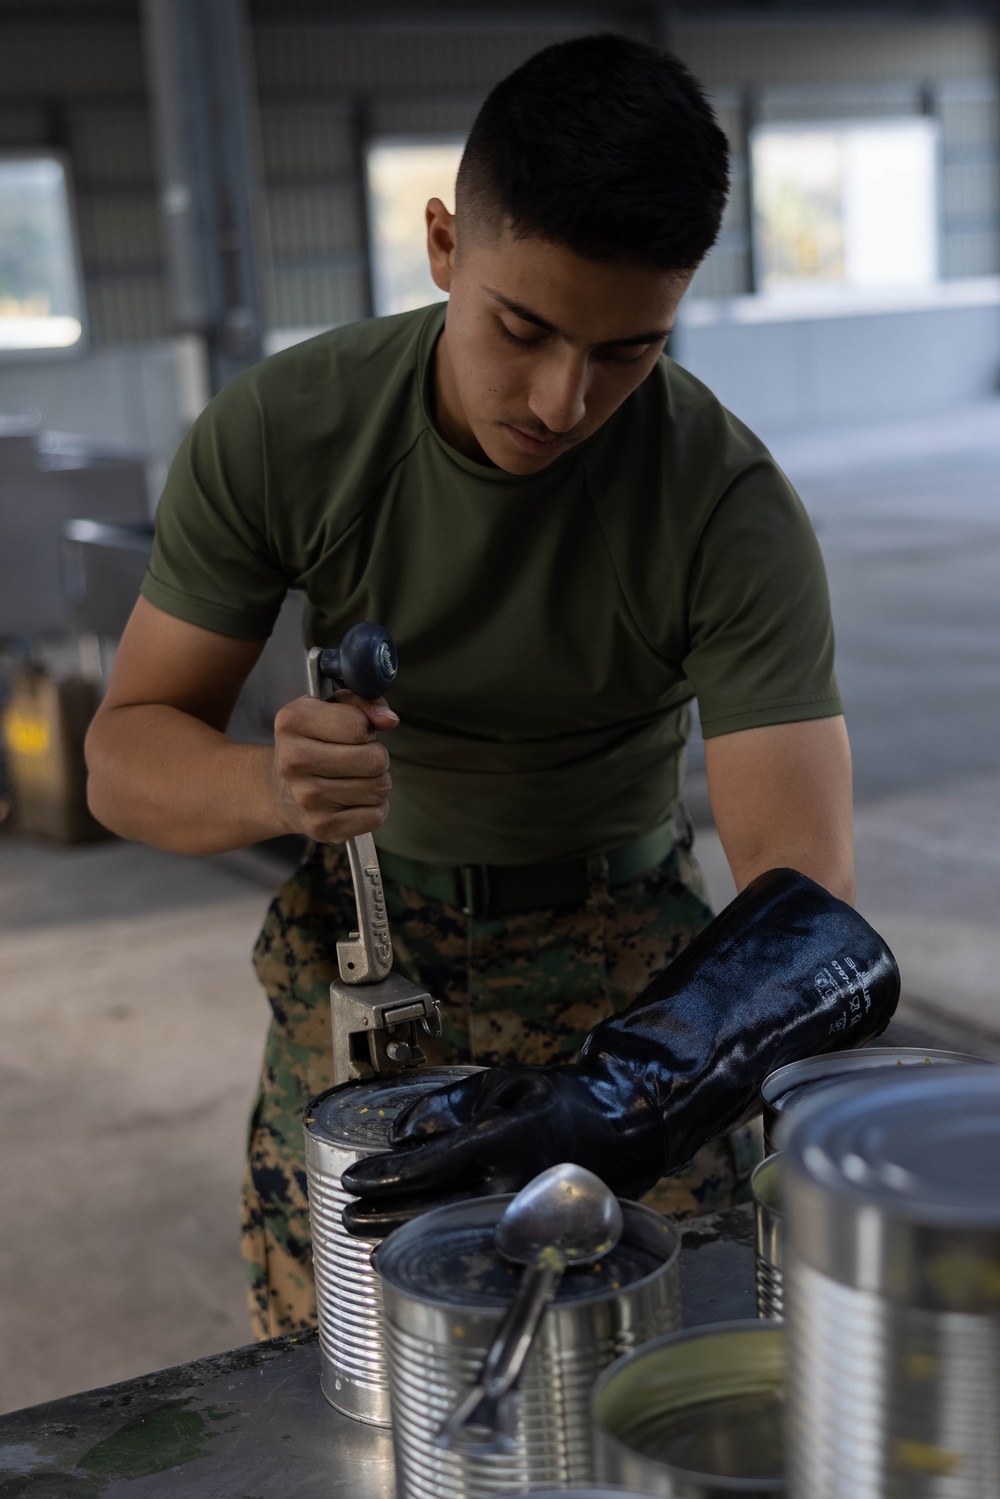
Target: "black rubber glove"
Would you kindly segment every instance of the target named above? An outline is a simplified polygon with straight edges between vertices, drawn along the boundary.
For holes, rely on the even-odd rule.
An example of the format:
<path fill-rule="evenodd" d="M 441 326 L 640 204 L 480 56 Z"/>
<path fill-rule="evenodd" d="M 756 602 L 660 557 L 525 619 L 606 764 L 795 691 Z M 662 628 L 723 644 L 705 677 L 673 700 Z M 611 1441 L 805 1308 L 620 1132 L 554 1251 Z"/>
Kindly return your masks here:
<path fill-rule="evenodd" d="M 772 1069 L 802 1057 L 859 1045 L 884 1031 L 900 995 L 898 968 L 886 944 L 858 913 L 805 876 L 784 868 L 756 878 L 624 1012 L 597 1025 L 587 1038 L 577 1063 L 536 1067 L 515 1065 L 492 1068 L 424 1096 L 398 1117 L 389 1135 L 394 1151 L 362 1160 L 345 1172 L 342 1185 L 360 1199 L 345 1209 L 343 1222 L 356 1235 L 380 1238 L 415 1214 L 457 1199 L 516 1190 L 555 1162 L 573 1161 L 595 1171 L 619 1196 L 640 1197 L 663 1175 L 684 1165 L 702 1145 L 748 1120 L 759 1109 L 759 1087 Z"/>

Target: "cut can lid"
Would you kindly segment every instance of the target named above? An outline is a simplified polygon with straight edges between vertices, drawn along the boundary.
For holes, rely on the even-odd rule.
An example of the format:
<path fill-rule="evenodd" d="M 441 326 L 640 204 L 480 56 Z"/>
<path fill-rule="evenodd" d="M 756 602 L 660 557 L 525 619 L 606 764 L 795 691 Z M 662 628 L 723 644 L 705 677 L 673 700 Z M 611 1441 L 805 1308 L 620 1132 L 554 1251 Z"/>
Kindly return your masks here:
<path fill-rule="evenodd" d="M 411 1104 L 431 1091 L 460 1080 L 480 1069 L 469 1066 L 428 1067 L 392 1077 L 339 1084 L 309 1101 L 303 1116 L 306 1132 L 335 1146 L 376 1152 L 387 1148 L 390 1127 L 396 1118 Z"/>

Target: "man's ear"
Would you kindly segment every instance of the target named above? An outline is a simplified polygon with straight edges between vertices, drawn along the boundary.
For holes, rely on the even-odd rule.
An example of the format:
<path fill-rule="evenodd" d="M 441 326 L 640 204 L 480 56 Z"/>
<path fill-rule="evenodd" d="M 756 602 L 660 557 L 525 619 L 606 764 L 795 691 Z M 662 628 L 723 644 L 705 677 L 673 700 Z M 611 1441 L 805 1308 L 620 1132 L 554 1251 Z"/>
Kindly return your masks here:
<path fill-rule="evenodd" d="M 442 291 L 449 293 L 456 251 L 455 215 L 450 212 L 439 198 L 433 198 L 428 203 L 425 212 L 427 228 L 427 246 L 430 272 L 435 285 Z"/>

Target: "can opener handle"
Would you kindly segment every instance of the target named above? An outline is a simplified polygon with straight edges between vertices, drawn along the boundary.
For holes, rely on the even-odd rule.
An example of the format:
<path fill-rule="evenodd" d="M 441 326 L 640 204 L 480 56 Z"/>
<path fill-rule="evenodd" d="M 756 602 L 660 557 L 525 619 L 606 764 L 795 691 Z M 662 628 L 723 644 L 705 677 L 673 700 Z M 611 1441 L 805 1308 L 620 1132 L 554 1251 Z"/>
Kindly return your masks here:
<path fill-rule="evenodd" d="M 336 945 L 341 982 L 348 985 L 376 984 L 387 978 L 392 968 L 392 946 L 379 863 L 372 834 L 365 833 L 346 840 L 357 911 L 357 930 Z M 312 647 L 307 654 L 309 696 L 328 701 L 335 686 L 344 686 L 357 695 L 370 700 L 382 695 L 394 682 L 398 668 L 397 650 L 388 631 L 371 621 L 353 626 L 337 647 Z"/>
<path fill-rule="evenodd" d="M 436 1039 L 441 1035 L 440 1001 L 392 969 L 393 955 L 387 910 L 376 848 L 370 833 L 346 840 L 357 914 L 357 929 L 336 944 L 340 977 L 330 985 L 334 1084 L 398 1075 L 420 1066 L 426 1059 L 420 1043 L 423 1035 Z M 397 674 L 397 656 L 392 638 L 383 627 L 369 621 L 351 628 L 337 648 L 312 647 L 306 655 L 310 696 L 328 701 L 335 683 L 369 700 L 382 695 L 392 684 Z"/>

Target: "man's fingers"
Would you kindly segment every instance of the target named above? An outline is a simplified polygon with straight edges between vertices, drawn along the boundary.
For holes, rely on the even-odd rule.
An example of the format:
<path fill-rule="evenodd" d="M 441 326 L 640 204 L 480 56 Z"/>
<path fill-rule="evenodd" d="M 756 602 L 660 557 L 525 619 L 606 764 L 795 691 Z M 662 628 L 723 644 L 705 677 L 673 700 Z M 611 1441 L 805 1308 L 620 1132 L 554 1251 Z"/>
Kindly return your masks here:
<path fill-rule="evenodd" d="M 368 833 L 374 833 L 383 825 L 389 814 L 389 803 L 385 801 L 371 807 L 355 808 L 333 813 L 299 814 L 299 829 L 305 836 L 321 843 L 337 844 Z"/>
<path fill-rule="evenodd" d="M 394 728 L 399 719 L 382 699 L 372 704 L 345 692 L 328 702 L 306 696 L 301 697 L 284 706 L 275 717 L 275 736 L 290 735 L 325 743 L 341 745 L 358 745 L 372 740 L 376 730 Z"/>
<path fill-rule="evenodd" d="M 398 716 L 383 697 L 368 701 L 343 689 L 335 693 L 331 701 L 339 703 L 346 703 L 358 708 L 378 731 L 390 730 L 396 727 L 400 721 Z"/>
<path fill-rule="evenodd" d="M 342 1187 L 358 1196 L 398 1197 L 434 1189 L 438 1185 L 445 1182 L 451 1187 L 475 1178 L 477 1150 L 455 1133 L 408 1149 L 366 1158 L 354 1164 L 342 1176 Z"/>
<path fill-rule="evenodd" d="M 300 777 L 296 787 L 296 800 L 304 812 L 333 812 L 376 805 L 388 799 L 392 786 L 391 776 L 387 772 L 378 776 L 347 779 L 336 779 L 319 776 Z"/>
<path fill-rule="evenodd" d="M 385 775 L 389 766 L 389 755 L 385 747 L 374 739 L 354 745 L 338 744 L 284 731 L 276 741 L 276 754 L 278 762 L 284 774 L 302 778 L 315 776 L 330 780 L 362 778 L 367 779 Z"/>

